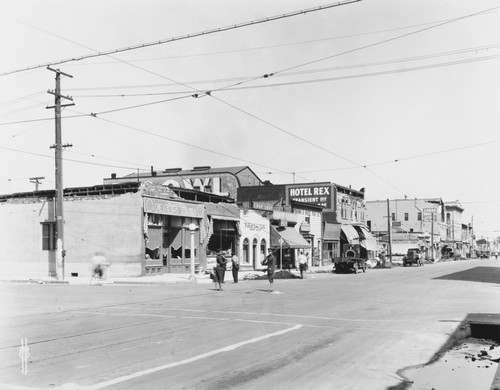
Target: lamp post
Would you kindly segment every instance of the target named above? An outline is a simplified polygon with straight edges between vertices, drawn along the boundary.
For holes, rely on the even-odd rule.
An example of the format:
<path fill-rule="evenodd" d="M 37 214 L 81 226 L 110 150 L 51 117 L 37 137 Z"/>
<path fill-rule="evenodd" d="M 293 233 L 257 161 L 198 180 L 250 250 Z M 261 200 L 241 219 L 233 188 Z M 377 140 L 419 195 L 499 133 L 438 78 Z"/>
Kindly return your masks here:
<path fill-rule="evenodd" d="M 190 275 L 189 279 L 195 282 L 196 282 L 195 273 L 195 249 L 194 236 L 196 231 L 199 227 L 196 224 L 192 223 L 188 225 L 188 229 L 190 233 Z"/>

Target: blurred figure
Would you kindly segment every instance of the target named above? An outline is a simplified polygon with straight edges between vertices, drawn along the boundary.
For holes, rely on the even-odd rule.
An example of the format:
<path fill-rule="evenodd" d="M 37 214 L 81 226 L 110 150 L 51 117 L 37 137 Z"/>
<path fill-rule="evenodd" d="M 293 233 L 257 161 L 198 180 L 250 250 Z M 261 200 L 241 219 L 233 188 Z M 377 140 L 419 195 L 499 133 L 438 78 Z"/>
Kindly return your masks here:
<path fill-rule="evenodd" d="M 298 257 L 299 263 L 299 265 L 300 275 L 303 280 L 304 277 L 304 272 L 306 272 L 307 268 L 307 257 L 302 250 L 300 253 Z"/>
<path fill-rule="evenodd" d="M 238 283 L 238 274 L 240 266 L 240 264 L 238 256 L 234 253 L 231 259 L 232 265 L 232 271 L 233 281 L 234 283 Z"/>
<path fill-rule="evenodd" d="M 92 258 L 92 262 L 91 277 L 90 284 L 92 284 L 93 280 L 98 278 L 99 280 L 106 279 L 109 269 L 110 263 L 106 257 L 100 252 L 96 252 Z"/>
<path fill-rule="evenodd" d="M 276 259 L 273 254 L 273 251 L 270 247 L 268 250 L 268 256 L 260 263 L 263 265 L 267 265 L 267 274 L 269 282 L 269 291 L 272 292 L 273 290 L 274 273 L 276 269 Z"/>

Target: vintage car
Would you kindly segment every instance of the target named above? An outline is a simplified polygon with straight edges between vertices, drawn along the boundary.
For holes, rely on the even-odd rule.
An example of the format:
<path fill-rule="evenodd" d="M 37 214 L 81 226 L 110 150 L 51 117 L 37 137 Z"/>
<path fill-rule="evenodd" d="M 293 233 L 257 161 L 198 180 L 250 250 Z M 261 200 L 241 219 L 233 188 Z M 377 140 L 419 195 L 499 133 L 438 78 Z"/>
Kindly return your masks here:
<path fill-rule="evenodd" d="M 403 266 L 408 266 L 406 265 L 412 266 L 410 265 L 415 264 L 418 266 L 423 266 L 422 256 L 421 252 L 419 248 L 408 248 L 406 256 L 403 257 Z"/>

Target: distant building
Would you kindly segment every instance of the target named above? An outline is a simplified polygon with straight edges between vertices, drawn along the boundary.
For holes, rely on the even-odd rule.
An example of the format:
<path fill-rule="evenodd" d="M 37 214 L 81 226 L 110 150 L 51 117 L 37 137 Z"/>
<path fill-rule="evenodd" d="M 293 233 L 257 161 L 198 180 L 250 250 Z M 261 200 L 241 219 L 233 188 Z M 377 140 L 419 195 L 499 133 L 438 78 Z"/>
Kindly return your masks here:
<path fill-rule="evenodd" d="M 367 223 L 373 233 L 378 236 L 381 242 L 387 247 L 389 239 L 388 218 L 391 226 L 392 256 L 404 256 L 409 248 L 420 248 L 427 259 L 437 259 L 441 257 L 441 249 L 446 241 L 447 226 L 445 220 L 445 205 L 441 198 L 428 198 L 426 199 L 389 199 L 389 211 L 387 200 L 366 201 L 367 213 Z"/>
<path fill-rule="evenodd" d="M 242 186 L 254 186 L 263 184 L 259 177 L 247 166 L 226 167 L 220 168 L 213 168 L 209 166 L 199 166 L 192 169 L 172 168 L 166 169 L 162 171 L 157 171 L 152 168 L 150 172 L 133 174 L 127 175 L 122 177 L 118 177 L 113 173 L 110 178 L 104 178 L 104 184 L 114 184 L 133 181 L 140 182 L 149 182 L 191 190 L 196 190 L 230 198 L 236 199 L 237 189 Z"/>
<path fill-rule="evenodd" d="M 359 191 L 328 182 L 316 183 L 286 184 L 242 187 L 238 189 L 237 202 L 241 206 L 269 213 L 271 220 L 271 232 L 276 221 L 283 227 L 294 227 L 308 243 L 313 262 L 327 264 L 343 253 L 343 245 L 348 244 L 358 245 L 366 258 L 374 257 L 378 246 L 366 226 L 366 211 L 363 191 Z M 291 256 L 290 262 L 294 263 L 297 252 L 302 246 L 298 245 L 285 255 Z M 291 234 L 290 230 L 281 232 L 277 232 L 283 234 Z M 271 245 L 273 240 L 271 234 Z"/>

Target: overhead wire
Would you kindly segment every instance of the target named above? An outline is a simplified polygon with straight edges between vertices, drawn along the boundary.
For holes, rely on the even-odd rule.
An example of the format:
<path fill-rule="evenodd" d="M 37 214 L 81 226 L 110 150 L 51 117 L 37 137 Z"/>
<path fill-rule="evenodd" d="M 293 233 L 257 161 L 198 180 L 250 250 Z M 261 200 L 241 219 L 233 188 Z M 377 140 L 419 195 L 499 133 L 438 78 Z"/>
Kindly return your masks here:
<path fill-rule="evenodd" d="M 131 60 L 127 60 L 130 62 L 147 62 L 169 60 L 174 59 L 189 58 L 225 54 L 262 50 L 301 45 L 326 41 L 345 39 L 390 32 L 424 26 L 432 25 L 451 20 L 450 18 L 445 20 L 442 20 L 418 24 L 388 29 L 379 30 L 331 37 L 295 42 L 261 46 L 247 48 L 200 53 L 194 54 L 172 56 L 164 57 L 146 58 Z M 110 61 L 106 61 L 104 62 L 95 62 L 91 64 L 83 64 L 77 63 L 72 65 L 84 65 L 89 66 L 109 64 L 115 63 Z M 489 12 L 485 12 L 485 14 L 496 12 L 499 11 L 491 11 Z"/>
<path fill-rule="evenodd" d="M 307 70 L 292 72 L 285 72 L 274 76 L 279 77 L 287 77 L 315 73 L 319 73 L 377 66 L 406 62 L 415 61 L 426 59 L 452 55 L 483 51 L 500 48 L 500 44 L 492 44 L 458 50 L 428 54 L 419 56 L 357 64 Z M 83 98 L 92 97 L 90 98 L 127 97 L 152 96 L 188 93 L 184 91 L 175 91 L 171 92 L 128 93 L 83 95 L 73 94 L 73 97 Z M 179 85 L 176 83 L 167 84 L 163 83 L 161 84 L 153 84 L 118 86 L 92 87 L 76 88 L 72 89 L 73 91 L 98 90 L 152 88 L 175 86 Z M 186 81 L 183 82 L 190 85 L 196 84 L 223 83 L 244 80 L 256 76 L 242 76 L 230 78 Z M 244 89 L 248 87 L 242 87 L 238 89 Z M 276 84 L 265 84 L 274 86 Z"/>
<path fill-rule="evenodd" d="M 235 24 L 223 27 L 216 28 L 165 39 L 161 39 L 153 42 L 145 43 L 112 50 L 102 51 L 95 53 L 46 63 L 34 66 L 27 67 L 2 73 L 0 73 L 0 77 L 11 74 L 50 66 L 92 58 L 120 53 L 173 42 L 203 36 L 219 33 L 235 29 L 251 26 L 281 19 L 288 18 L 318 11 L 322 11 L 331 8 L 359 2 L 363 0 L 345 0 L 338 2 L 287 13 L 255 20 Z"/>
<path fill-rule="evenodd" d="M 287 70 L 295 69 L 309 64 L 317 62 L 334 57 L 339 55 L 349 53 L 358 50 L 384 43 L 397 39 L 411 35 L 437 27 L 441 25 L 447 24 L 453 21 L 461 20 L 462 19 L 480 14 L 498 8 L 496 7 L 491 9 L 466 16 L 458 18 L 453 19 L 450 21 L 445 22 L 438 25 L 430 27 L 416 31 L 396 37 L 391 38 L 380 42 L 368 45 L 345 52 L 336 54 L 332 56 L 325 57 L 299 65 L 293 66 L 295 67 L 290 67 L 286 69 L 279 72 L 283 72 Z M 266 78 L 272 76 L 278 72 L 261 76 L 257 77 L 259 78 Z M 384 181 L 385 180 L 371 171 L 375 176 Z M 145 106 L 143 105 L 139 105 L 137 106 L 132 106 L 127 108 L 134 108 L 140 106 Z M 245 82 L 249 82 L 258 78 L 254 78 L 253 78 L 246 81 Z M 242 110 L 233 105 L 228 104 L 231 106 L 238 109 L 238 110 L 242 111 Z M 245 112 L 249 115 L 253 116 L 255 118 L 259 118 L 247 112 Z M 352 163 L 355 163 L 349 159 L 343 158 Z M 110 110 L 103 113 L 112 112 L 116 110 Z M 244 82 L 242 82 L 233 85 L 240 85 Z M 334 153 L 338 157 L 342 157 L 339 155 Z M 158 76 L 165 78 L 164 76 L 160 75 Z M 96 116 L 96 114 L 91 114 L 92 116 Z M 228 87 L 222 88 L 224 89 L 230 88 Z M 207 95 L 211 95 L 211 93 L 207 93 Z M 222 100 L 217 98 L 217 100 L 222 101 Z M 286 133 L 291 134 L 290 131 Z M 389 185 L 391 183 L 385 182 Z M 155 104 L 154 102 L 149 104 Z M 269 124 L 269 122 L 263 121 Z M 182 85 L 182 83 L 177 83 Z M 122 109 L 127 109 L 126 107 Z M 403 192 L 398 189 L 398 191 Z M 223 102 L 227 104 L 227 102 Z M 358 165 L 362 165 L 356 163 Z M 263 165 L 257 164 L 261 166 Z M 142 68 L 138 67 L 143 70 Z M 362 167 L 366 168 L 365 166 Z M 221 90 L 223 89 L 218 89 Z M 218 90 L 213 90 L 216 91 Z"/>
<path fill-rule="evenodd" d="M 303 67 L 330 59 L 340 56 L 352 53 L 385 44 L 391 42 L 430 30 L 452 23 L 469 18 L 484 14 L 499 9 L 500 7 L 496 6 L 488 9 L 463 16 L 452 19 L 427 27 L 386 39 L 364 45 L 338 53 L 313 60 L 271 72 L 265 74 L 257 77 L 251 78 L 247 80 L 232 84 L 220 89 L 214 89 L 212 92 L 237 86 L 260 79 L 272 77 L 274 75 Z"/>

